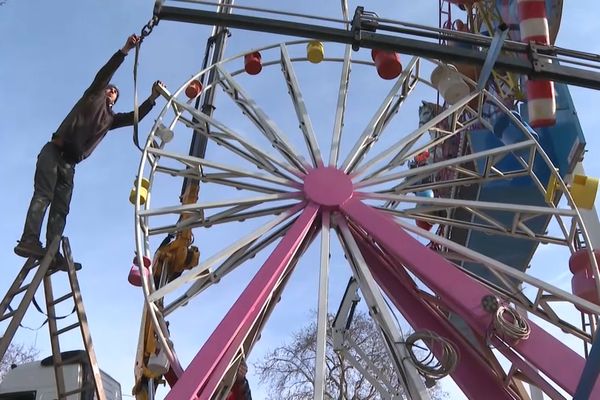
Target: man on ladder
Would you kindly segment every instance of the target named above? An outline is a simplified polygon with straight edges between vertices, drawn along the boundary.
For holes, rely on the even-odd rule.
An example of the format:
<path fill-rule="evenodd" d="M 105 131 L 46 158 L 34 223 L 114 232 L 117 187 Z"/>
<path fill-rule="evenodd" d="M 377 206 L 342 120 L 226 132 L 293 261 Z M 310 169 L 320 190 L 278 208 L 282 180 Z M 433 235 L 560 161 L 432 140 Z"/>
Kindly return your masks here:
<path fill-rule="evenodd" d="M 46 237 L 46 245 L 50 244 L 55 237 L 61 237 L 64 229 L 72 194 L 75 165 L 90 156 L 93 151 L 109 130 L 134 124 L 134 112 L 124 113 L 114 113 L 112 109 L 120 94 L 116 86 L 110 83 L 112 77 L 130 50 L 136 47 L 140 42 L 138 35 L 130 35 L 122 49 L 117 51 L 99 71 L 91 85 L 76 104 L 38 155 L 34 180 L 34 193 L 27 214 L 22 236 L 14 250 L 16 254 L 23 257 L 41 259 L 46 251 L 42 246 L 39 239 L 46 210 L 50 205 Z M 151 94 L 139 107 L 140 120 L 149 113 L 159 95 L 159 86 L 163 84 L 159 80 L 153 84 Z M 53 266 L 64 270 L 66 266 L 65 259 L 58 251 L 55 257 Z"/>

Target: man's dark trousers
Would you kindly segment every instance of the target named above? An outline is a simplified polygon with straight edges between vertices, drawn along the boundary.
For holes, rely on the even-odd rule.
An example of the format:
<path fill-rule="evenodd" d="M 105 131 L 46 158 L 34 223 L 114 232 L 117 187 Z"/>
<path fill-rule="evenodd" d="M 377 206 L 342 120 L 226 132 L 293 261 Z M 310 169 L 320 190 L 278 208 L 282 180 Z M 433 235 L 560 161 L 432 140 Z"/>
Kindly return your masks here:
<path fill-rule="evenodd" d="M 74 168 L 74 163 L 67 162 L 63 157 L 61 149 L 54 143 L 48 142 L 42 149 L 38 155 L 34 180 L 34 193 L 27 213 L 24 230 L 21 240 L 25 242 L 39 242 L 42 224 L 47 209 L 50 204 L 47 228 L 47 246 L 55 236 L 62 236 L 65 225 L 73 190 Z"/>

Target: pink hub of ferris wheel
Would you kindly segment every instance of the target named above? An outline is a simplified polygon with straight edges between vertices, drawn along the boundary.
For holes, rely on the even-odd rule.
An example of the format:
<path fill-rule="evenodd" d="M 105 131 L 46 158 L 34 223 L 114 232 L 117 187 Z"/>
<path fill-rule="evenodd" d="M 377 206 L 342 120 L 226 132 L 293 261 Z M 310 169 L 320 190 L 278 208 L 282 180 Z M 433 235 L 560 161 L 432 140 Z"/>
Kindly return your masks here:
<path fill-rule="evenodd" d="M 306 199 L 331 210 L 337 209 L 353 196 L 353 185 L 350 177 L 341 170 L 331 167 L 321 167 L 310 171 L 306 176 L 305 175 L 303 189 Z"/>

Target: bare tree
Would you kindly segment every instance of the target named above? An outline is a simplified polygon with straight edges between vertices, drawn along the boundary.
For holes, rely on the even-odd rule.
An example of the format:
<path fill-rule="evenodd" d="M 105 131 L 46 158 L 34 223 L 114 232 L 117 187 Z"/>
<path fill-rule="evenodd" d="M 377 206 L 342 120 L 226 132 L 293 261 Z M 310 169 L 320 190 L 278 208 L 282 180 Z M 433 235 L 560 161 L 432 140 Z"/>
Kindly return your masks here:
<path fill-rule="evenodd" d="M 11 365 L 17 365 L 28 362 L 34 361 L 39 354 L 38 350 L 31 346 L 27 346 L 23 344 L 16 344 L 12 343 L 14 344 L 10 344 L 4 356 L 0 361 L 0 382 L 2 381 L 7 372 L 11 369 Z"/>
<path fill-rule="evenodd" d="M 261 382 L 269 387 L 269 400 L 307 400 L 313 398 L 317 326 L 314 322 L 293 333 L 290 341 L 271 351 L 261 360 L 254 365 Z M 325 399 L 334 400 L 380 400 L 381 396 L 374 386 L 338 352 L 333 350 L 333 341 L 330 330 L 327 337 Z M 364 351 L 380 373 L 379 376 L 385 376 L 396 390 L 402 390 L 382 339 L 374 323 L 365 313 L 356 312 L 348 332 L 352 340 Z M 430 391 L 432 399 L 447 399 L 447 394 L 436 384 Z"/>

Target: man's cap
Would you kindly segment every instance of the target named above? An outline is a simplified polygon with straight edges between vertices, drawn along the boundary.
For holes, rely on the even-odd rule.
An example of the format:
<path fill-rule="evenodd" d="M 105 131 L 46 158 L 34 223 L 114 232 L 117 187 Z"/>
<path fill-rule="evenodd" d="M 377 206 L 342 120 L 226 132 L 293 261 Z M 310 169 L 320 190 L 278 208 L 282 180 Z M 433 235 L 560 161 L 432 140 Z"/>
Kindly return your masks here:
<path fill-rule="evenodd" d="M 117 86 L 111 83 L 111 84 L 108 85 L 107 88 L 108 89 L 114 88 L 116 91 L 116 96 L 114 104 L 115 102 L 115 105 L 119 97 L 120 92 Z"/>

